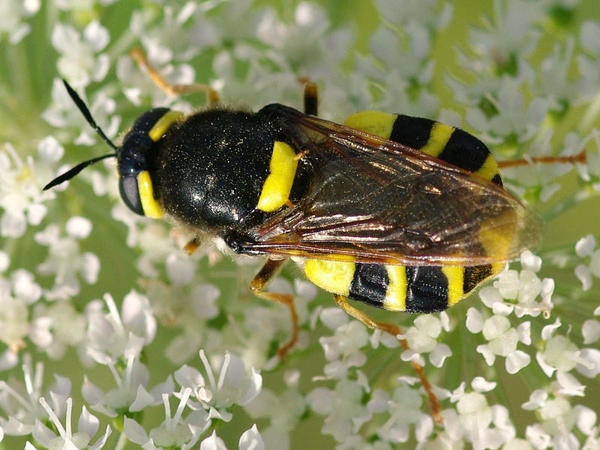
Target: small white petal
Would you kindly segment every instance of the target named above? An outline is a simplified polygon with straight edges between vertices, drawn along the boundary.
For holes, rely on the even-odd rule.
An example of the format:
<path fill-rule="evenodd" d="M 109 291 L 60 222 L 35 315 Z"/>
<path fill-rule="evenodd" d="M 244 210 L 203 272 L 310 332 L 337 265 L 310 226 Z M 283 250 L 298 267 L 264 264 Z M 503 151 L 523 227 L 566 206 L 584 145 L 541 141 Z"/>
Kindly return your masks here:
<path fill-rule="evenodd" d="M 576 276 L 582 284 L 582 289 L 585 291 L 589 290 L 592 286 L 593 282 L 592 278 L 592 274 L 588 266 L 581 264 L 576 267 L 574 272 Z"/>
<path fill-rule="evenodd" d="M 495 382 L 491 382 L 486 380 L 482 377 L 481 376 L 477 376 L 472 380 L 471 385 L 471 386 L 475 391 L 480 392 L 487 392 L 492 390 L 496 387 L 497 383 Z"/>
<path fill-rule="evenodd" d="M 207 438 L 202 441 L 200 446 L 200 450 L 227 450 L 226 446 L 222 439 L 216 435 L 216 431 L 212 431 L 214 432 Z"/>
<path fill-rule="evenodd" d="M 600 372 L 600 350 L 592 348 L 586 348 L 581 350 L 577 367 L 577 370 L 584 375 L 590 378 L 595 378 Z"/>
<path fill-rule="evenodd" d="M 504 316 L 495 315 L 485 320 L 482 332 L 485 339 L 489 341 L 497 338 L 501 336 L 511 328 L 510 320 Z"/>
<path fill-rule="evenodd" d="M 542 259 L 538 256 L 534 255 L 531 251 L 525 250 L 521 255 L 520 260 L 522 265 L 524 269 L 534 272 L 538 272 L 541 268 L 542 263 Z"/>
<path fill-rule="evenodd" d="M 537 425 L 527 426 L 525 435 L 528 441 L 537 449 L 546 449 L 551 447 L 552 442 L 552 438 L 549 434 L 545 432 L 541 425 L 535 424 Z"/>
<path fill-rule="evenodd" d="M 472 307 L 468 309 L 467 314 L 466 326 L 469 331 L 474 334 L 480 333 L 483 329 L 484 322 L 481 313 L 476 308 Z"/>
<path fill-rule="evenodd" d="M 528 401 L 522 405 L 522 408 L 526 410 L 533 410 L 541 408 L 545 403 L 548 398 L 548 393 L 543 389 L 537 389 L 531 393 Z"/>
<path fill-rule="evenodd" d="M 595 239 L 593 235 L 588 235 L 580 239 L 579 239 L 575 246 L 576 253 L 580 257 L 584 257 L 591 256 L 596 245 Z"/>
<path fill-rule="evenodd" d="M 10 259 L 7 253 L 1 250 L 0 251 L 0 273 L 1 273 L 7 270 L 10 264 Z"/>
<path fill-rule="evenodd" d="M 522 323 L 517 327 L 517 331 L 519 335 L 519 341 L 526 345 L 531 345 L 531 322 L 527 321 Z"/>
<path fill-rule="evenodd" d="M 453 354 L 449 346 L 445 344 L 437 344 L 428 357 L 434 366 L 439 368 L 443 366 L 445 360 Z"/>
<path fill-rule="evenodd" d="M 586 435 L 590 436 L 594 432 L 597 420 L 597 413 L 593 410 L 585 406 L 581 405 L 576 405 L 573 409 L 574 415 L 575 413 L 577 427 Z"/>
<path fill-rule="evenodd" d="M 97 282 L 98 276 L 100 269 L 100 261 L 97 255 L 89 252 L 85 252 L 81 257 L 80 261 L 81 265 L 80 268 L 80 272 L 84 280 L 89 284 L 94 284 Z"/>
<path fill-rule="evenodd" d="M 596 320 L 592 319 L 587 319 L 584 323 L 582 327 L 582 333 L 584 340 L 584 344 L 590 344 L 595 342 L 600 339 L 600 322 Z"/>
<path fill-rule="evenodd" d="M 492 351 L 488 345 L 478 345 L 476 349 L 483 357 L 488 366 L 492 366 L 494 364 L 496 356 L 494 352 Z"/>
<path fill-rule="evenodd" d="M 241 436 L 239 440 L 239 450 L 264 450 L 265 446 L 262 437 L 257 428 L 255 423 L 251 428 L 245 431 Z"/>
<path fill-rule="evenodd" d="M 97 52 L 105 48 L 108 43 L 110 38 L 107 29 L 102 26 L 99 22 L 94 20 L 84 29 L 84 36 L 85 40 L 89 43 L 91 48 L 96 52 Z"/>
<path fill-rule="evenodd" d="M 146 444 L 151 444 L 151 440 L 143 427 L 138 423 L 134 420 L 126 417 L 124 419 L 124 432 L 128 440 L 146 448 Z"/>
<path fill-rule="evenodd" d="M 334 405 L 336 398 L 336 393 L 326 388 L 317 388 L 309 393 L 308 398 L 308 403 L 310 407 L 314 412 L 318 414 L 325 415 L 330 414 Z"/>
<path fill-rule="evenodd" d="M 348 315 L 343 311 L 339 308 L 323 308 L 320 314 L 320 318 L 322 323 L 327 327 L 332 330 L 334 330 L 348 322 Z"/>
<path fill-rule="evenodd" d="M 67 233 L 72 237 L 78 239 L 82 239 L 88 237 L 91 232 L 92 228 L 92 224 L 90 220 L 84 217 L 76 216 L 71 218 L 67 221 L 66 228 Z"/>
<path fill-rule="evenodd" d="M 515 374 L 530 363 L 531 359 L 528 354 L 520 350 L 516 350 L 508 354 L 506 358 L 505 365 L 506 369 L 509 374 Z"/>
<path fill-rule="evenodd" d="M 503 298 L 510 299 L 516 299 L 519 293 L 519 273 L 515 270 L 509 270 L 502 273 L 499 277 L 494 283 L 494 287 L 498 289 Z"/>
<path fill-rule="evenodd" d="M 78 433 L 84 433 L 91 438 L 95 435 L 99 427 L 99 419 L 88 411 L 84 405 L 82 408 L 82 412 L 79 419 L 78 426 Z"/>
<path fill-rule="evenodd" d="M 585 386 L 578 381 L 574 376 L 566 372 L 558 371 L 556 377 L 557 383 L 559 387 L 557 393 L 568 396 L 578 396 L 583 397 L 585 393 Z"/>
<path fill-rule="evenodd" d="M 600 250 L 596 250 L 592 255 L 590 261 L 590 270 L 595 277 L 600 278 Z"/>
<path fill-rule="evenodd" d="M 556 331 L 561 325 L 561 320 L 557 318 L 554 323 L 546 326 L 542 328 L 541 336 L 543 340 L 549 340 L 553 335 L 555 330 Z"/>
<path fill-rule="evenodd" d="M 41 140 L 38 146 L 38 153 L 41 159 L 50 163 L 54 163 L 59 161 L 62 157 L 64 153 L 64 149 L 55 137 L 49 136 Z"/>
<path fill-rule="evenodd" d="M 188 285 L 193 279 L 196 272 L 196 266 L 193 259 L 186 257 L 187 256 L 179 253 L 172 253 L 167 257 L 166 264 L 166 269 L 170 280 L 177 285 Z"/>

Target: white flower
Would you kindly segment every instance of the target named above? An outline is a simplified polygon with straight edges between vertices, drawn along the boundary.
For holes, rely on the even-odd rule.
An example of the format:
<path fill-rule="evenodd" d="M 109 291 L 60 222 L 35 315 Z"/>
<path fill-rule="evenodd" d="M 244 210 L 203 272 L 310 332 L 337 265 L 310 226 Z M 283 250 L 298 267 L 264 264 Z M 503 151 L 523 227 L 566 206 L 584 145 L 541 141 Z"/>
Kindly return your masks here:
<path fill-rule="evenodd" d="M 367 408 L 374 413 L 384 414 L 387 418 L 382 425 L 378 427 L 377 434 L 382 440 L 396 444 L 409 441 L 410 437 L 410 426 L 425 427 L 431 431 L 431 418 L 429 414 L 421 412 L 423 405 L 423 397 L 416 388 L 411 388 L 408 384 L 404 383 L 395 389 L 390 397 L 385 390 L 377 390 L 372 393 L 371 399 L 367 404 Z M 420 441 L 424 440 L 425 436 L 421 436 Z"/>
<path fill-rule="evenodd" d="M 491 366 L 495 361 L 496 356 L 502 356 L 506 358 L 505 365 L 508 373 L 513 374 L 517 372 L 529 364 L 530 358 L 528 354 L 522 351 L 517 349 L 518 343 L 531 344 L 530 329 L 530 322 L 522 322 L 517 328 L 512 327 L 509 319 L 503 315 L 494 315 L 486 319 L 474 308 L 470 308 L 467 313 L 467 329 L 473 333 L 482 333 L 488 343 L 477 346 L 477 351 L 482 354 L 487 364 Z"/>
<path fill-rule="evenodd" d="M 420 364 L 424 364 L 421 353 L 430 353 L 429 358 L 432 364 L 436 367 L 441 367 L 447 357 L 451 356 L 452 352 L 450 348 L 447 344 L 436 342 L 443 331 L 449 331 L 447 316 L 442 312 L 441 319 L 433 315 L 423 315 L 419 316 L 414 320 L 413 325 L 407 329 L 403 337 L 407 340 L 409 349 L 402 352 L 401 358 L 405 361 L 415 361 Z"/>
<path fill-rule="evenodd" d="M 0 425 L 5 435 L 21 436 L 32 433 L 37 420 L 46 420 L 46 414 L 39 401 L 42 396 L 49 398 L 53 405 L 54 410 L 63 412 L 66 400 L 71 394 L 71 383 L 69 379 L 56 375 L 54 383 L 45 394 L 42 390 L 44 367 L 42 363 L 38 363 L 33 368 L 30 356 L 26 355 L 22 366 L 24 383 L 17 383 L 13 381 L 0 381 L 0 408 L 6 412 L 10 412 L 6 420 L 0 416 Z"/>
<path fill-rule="evenodd" d="M 99 421 L 94 415 L 90 414 L 83 405 L 79 419 L 77 432 L 73 432 L 72 427 L 72 397 L 66 398 L 65 425 L 62 424 L 57 411 L 50 407 L 43 396 L 40 400 L 41 405 L 47 413 L 54 429 L 54 431 L 37 419 L 32 435 L 37 443 L 41 444 L 43 448 L 60 449 L 86 449 L 95 450 L 103 448 L 107 440 L 111 433 L 111 428 L 107 425 L 105 432 L 93 443 L 91 442 L 99 428 Z M 28 450 L 33 450 L 37 448 L 28 441 L 25 447 Z"/>
<path fill-rule="evenodd" d="M 543 313 L 546 317 L 553 307 L 551 298 L 554 288 L 554 280 L 546 278 L 540 280 L 536 274 L 541 268 L 542 259 L 528 251 L 523 251 L 520 259 L 522 270 L 518 271 L 513 269 L 502 271 L 492 286 L 487 286 L 480 290 L 480 295 L 483 302 L 497 314 L 508 315 L 513 311 L 517 317 L 529 316 L 536 317 Z M 537 298 L 541 296 L 541 302 Z"/>
<path fill-rule="evenodd" d="M 76 347 L 84 342 L 86 322 L 85 316 L 75 309 L 74 305 L 66 301 L 58 301 L 51 303 L 38 303 L 34 308 L 34 323 L 41 323 L 44 327 L 36 327 L 37 333 L 30 338 L 35 342 L 39 349 L 45 351 L 51 359 L 58 359 L 62 358 L 69 347 Z"/>
<path fill-rule="evenodd" d="M 361 426 L 371 415 L 361 400 L 366 388 L 357 382 L 345 379 L 341 379 L 336 385 L 334 390 L 326 388 L 317 388 L 310 392 L 307 397 L 310 408 L 317 414 L 326 416 L 322 430 L 323 433 L 332 435 L 337 442 L 344 442 L 352 436 L 358 433 Z"/>
<path fill-rule="evenodd" d="M 464 436 L 472 444 L 474 449 L 497 449 L 504 443 L 513 439 L 516 434 L 515 428 L 510 421 L 508 411 L 503 405 L 489 405 L 486 398 L 482 393 L 490 389 L 490 384 L 482 380 L 473 380 L 472 386 L 475 388 L 475 392 L 464 392 L 464 384 L 452 393 L 451 401 L 456 402 L 457 419 Z M 450 430 L 457 425 L 451 425 Z M 454 434 L 460 431 L 455 429 Z"/>
<path fill-rule="evenodd" d="M 557 335 L 549 338 L 545 343 L 544 349 L 536 353 L 536 358 L 538 363 L 547 376 L 551 377 L 555 370 L 563 372 L 567 372 L 575 368 L 580 358 L 580 350 L 573 342 L 566 337 L 561 335 Z"/>
<path fill-rule="evenodd" d="M 5 0 L 0 3 L 0 39 L 4 33 L 9 34 L 9 40 L 12 45 L 16 44 L 22 40 L 31 30 L 31 26 L 23 19 L 27 19 L 36 14 L 40 8 L 40 0 Z"/>
<path fill-rule="evenodd" d="M 173 391 L 172 381 L 168 380 L 154 388 L 151 394 L 147 389 L 150 375 L 147 368 L 137 359 L 131 357 L 127 359 L 125 368 L 119 372 L 113 364 L 107 364 L 115 381 L 116 388 L 107 390 L 106 391 L 97 386 L 85 376 L 82 388 L 82 394 L 87 403 L 95 410 L 111 417 L 116 417 L 121 411 L 140 411 L 149 405 L 154 405 L 160 403 L 162 393 Z"/>
<path fill-rule="evenodd" d="M 88 236 L 91 230 L 90 220 L 82 217 L 73 217 L 67 222 L 66 231 L 66 236 L 61 236 L 58 225 L 51 224 L 41 232 L 36 233 L 34 237 L 38 244 L 48 247 L 48 255 L 46 260 L 38 266 L 39 273 L 43 275 L 54 275 L 54 286 L 44 293 L 47 299 L 67 299 L 79 292 L 80 286 L 78 274 L 87 284 L 94 284 L 97 280 L 100 265 L 98 257 L 90 252 L 80 253 L 79 245 L 77 241 Z"/>
<path fill-rule="evenodd" d="M 116 364 L 119 359 L 127 359 L 131 357 L 138 357 L 144 348 L 152 342 L 156 333 L 156 321 L 152 313 L 148 299 L 133 290 L 124 298 L 120 315 L 110 294 L 105 294 L 104 299 L 109 311 L 105 313 L 101 307 L 100 302 L 92 302 L 87 306 L 88 325 L 86 350 L 88 355 L 101 364 Z"/>
<path fill-rule="evenodd" d="M 540 418 L 540 423 L 528 426 L 526 430 L 526 436 L 529 442 L 536 448 L 548 448 L 548 447 L 565 449 L 580 448 L 578 439 L 572 430 L 577 427 L 586 434 L 590 434 L 590 424 L 595 421 L 595 417 L 588 408 L 573 407 L 565 397 L 547 397 L 535 405 L 536 411 Z M 534 409 L 533 406 L 527 409 Z"/>
<path fill-rule="evenodd" d="M 283 450 L 290 448 L 290 432 L 296 428 L 306 410 L 306 404 L 307 400 L 297 388 L 291 387 L 288 382 L 288 388 L 281 392 L 276 393 L 269 389 L 263 388 L 256 398 L 246 405 L 245 409 L 253 419 L 262 418 L 266 418 L 270 421 L 270 425 L 261 432 L 262 436 L 266 444 L 266 448 L 275 448 Z"/>
<path fill-rule="evenodd" d="M 575 246 L 576 253 L 581 258 L 589 258 L 589 264 L 579 264 L 575 269 L 575 273 L 578 279 L 581 281 L 583 290 L 586 291 L 592 287 L 593 281 L 593 277 L 600 278 L 600 248 L 596 249 L 596 241 L 593 235 L 587 235 L 578 241 Z"/>
<path fill-rule="evenodd" d="M 581 53 L 577 56 L 578 68 L 582 75 L 580 80 L 578 80 L 579 88 L 583 95 L 589 98 L 594 98 L 597 94 L 597 88 L 600 78 L 598 69 L 599 67 L 598 57 L 600 54 L 600 46 L 597 44 L 600 39 L 600 27 L 597 21 L 591 20 L 587 20 L 582 25 L 580 29 L 580 40 L 582 47 L 587 51 Z"/>
<path fill-rule="evenodd" d="M 141 425 L 133 419 L 125 417 L 124 422 L 124 432 L 128 439 L 148 450 L 169 447 L 174 447 L 184 449 L 189 449 L 196 444 L 202 433 L 210 426 L 211 421 L 207 412 L 203 410 L 194 410 L 184 417 L 184 412 L 192 389 L 184 389 L 181 393 L 175 414 L 171 415 L 171 407 L 168 394 L 162 394 L 162 399 L 165 412 L 165 420 L 157 426 L 153 428 L 147 433 Z"/>
<path fill-rule="evenodd" d="M 58 70 L 64 78 L 69 80 L 70 84 L 76 87 L 86 86 L 92 81 L 102 81 L 108 72 L 110 63 L 108 55 L 100 53 L 107 45 L 109 41 L 109 34 L 107 29 L 102 26 L 96 21 L 92 21 L 85 28 L 81 34 L 71 26 L 59 23 L 55 25 L 52 35 L 52 43 L 54 47 L 61 55 L 58 61 Z"/>
<path fill-rule="evenodd" d="M 42 192 L 43 180 L 49 178 L 50 174 L 49 166 L 53 165 L 62 157 L 63 149 L 55 138 L 48 137 L 41 140 L 38 146 L 38 154 L 35 159 L 31 157 L 22 158 L 9 142 L 4 143 L 0 156 L 0 236 L 14 238 L 22 236 L 25 232 L 28 225 L 39 225 L 45 216 L 47 209 L 43 202 L 54 197 L 54 193 Z"/>
<path fill-rule="evenodd" d="M 35 343 L 41 345 L 47 341 L 49 323 L 47 319 L 38 317 L 31 320 L 28 309 L 29 305 L 37 303 L 41 296 L 42 288 L 35 282 L 32 274 L 24 269 L 18 269 L 13 272 L 10 281 L 0 277 L 0 339 L 7 347 L 3 357 L 4 363 L 10 365 L 14 358 L 10 357 L 8 353 L 15 355 L 18 351 L 24 347 L 26 338 L 30 339 Z"/>
<path fill-rule="evenodd" d="M 227 353 L 221 358 L 219 372 L 215 374 L 212 366 L 209 362 L 203 349 L 199 354 L 208 380 L 197 370 L 188 366 L 184 366 L 175 372 L 175 380 L 181 387 L 191 389 L 192 399 L 189 403 L 190 407 L 209 411 L 210 418 L 218 418 L 225 421 L 231 420 L 232 414 L 226 410 L 235 404 L 244 405 L 248 403 L 258 395 L 262 387 L 262 376 L 254 369 L 246 370 L 243 361 L 237 356 Z"/>
<path fill-rule="evenodd" d="M 324 372 L 326 376 L 336 378 L 345 378 L 348 370 L 352 367 L 359 367 L 365 364 L 367 360 L 366 355 L 360 350 L 369 343 L 369 336 L 364 325 L 356 320 L 350 320 L 346 319 L 347 322 L 335 329 L 334 335 L 320 338 L 319 341 L 323 349 L 326 358 L 328 362 L 324 368 Z"/>

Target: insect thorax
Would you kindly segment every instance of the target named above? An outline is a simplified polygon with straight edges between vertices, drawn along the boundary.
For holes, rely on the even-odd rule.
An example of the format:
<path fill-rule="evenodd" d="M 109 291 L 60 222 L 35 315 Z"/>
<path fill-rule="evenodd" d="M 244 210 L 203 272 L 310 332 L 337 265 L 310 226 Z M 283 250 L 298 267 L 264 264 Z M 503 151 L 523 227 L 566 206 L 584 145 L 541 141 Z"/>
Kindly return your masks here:
<path fill-rule="evenodd" d="M 168 214 L 188 225 L 218 230 L 240 223 L 254 223 L 261 220 L 262 212 L 255 210 L 262 186 L 269 172 L 269 164 L 275 140 L 271 126 L 256 114 L 236 111 L 220 110 L 211 110 L 192 115 L 184 121 L 170 128 L 160 142 L 156 165 L 153 175 L 153 182 L 156 194 Z"/>

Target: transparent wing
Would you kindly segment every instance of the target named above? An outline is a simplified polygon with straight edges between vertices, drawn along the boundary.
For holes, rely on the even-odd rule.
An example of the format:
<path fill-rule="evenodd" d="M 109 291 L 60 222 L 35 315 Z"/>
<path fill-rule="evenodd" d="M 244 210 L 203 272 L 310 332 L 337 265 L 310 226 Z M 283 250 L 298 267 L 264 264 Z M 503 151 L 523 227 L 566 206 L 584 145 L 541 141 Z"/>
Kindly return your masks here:
<path fill-rule="evenodd" d="M 281 211 L 253 230 L 240 247 L 249 252 L 299 256 L 412 265 L 477 265 L 510 260 L 526 248 L 532 248 L 537 243 L 540 229 L 539 221 L 518 199 L 490 181 L 400 144 L 351 128 L 314 117 L 305 116 L 286 108 L 279 113 L 288 116 L 286 135 L 293 136 L 302 150 L 301 167 L 310 173 L 310 184 L 299 202 Z"/>

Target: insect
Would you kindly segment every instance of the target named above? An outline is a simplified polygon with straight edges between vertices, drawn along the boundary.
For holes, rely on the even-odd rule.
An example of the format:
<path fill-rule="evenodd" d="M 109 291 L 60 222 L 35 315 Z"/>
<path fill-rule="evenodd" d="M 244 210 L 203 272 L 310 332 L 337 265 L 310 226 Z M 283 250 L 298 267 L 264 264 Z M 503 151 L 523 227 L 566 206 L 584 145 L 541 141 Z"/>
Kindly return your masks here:
<path fill-rule="evenodd" d="M 333 294 L 338 306 L 367 325 L 397 335 L 398 326 L 375 321 L 349 303 L 349 299 L 393 311 L 428 312 L 443 310 L 461 300 L 485 280 L 498 273 L 508 261 L 537 243 L 540 230 L 539 219 L 503 187 L 497 164 L 485 144 L 465 131 L 428 119 L 371 111 L 354 114 L 341 125 L 317 117 L 317 88 L 312 82 L 306 84 L 303 112 L 275 102 L 254 113 L 215 106 L 189 115 L 166 108 L 153 108 L 140 115 L 118 147 L 104 134 L 79 96 L 65 81 L 65 88 L 89 124 L 115 152 L 85 161 L 51 181 L 44 189 L 48 189 L 76 176 L 84 168 L 106 158 L 117 158 L 120 194 L 125 204 L 137 214 L 155 218 L 164 217 L 177 225 L 198 234 L 185 248 L 191 253 L 206 235 L 219 237 L 236 253 L 267 257 L 265 264 L 250 284 L 257 296 L 287 305 L 292 316 L 293 328 L 291 339 L 278 350 L 283 357 L 297 341 L 299 326 L 292 296 L 266 291 L 266 285 L 290 256 L 300 261 L 308 280 Z M 206 91 L 214 104 L 218 97 L 203 84 L 196 87 Z"/>
<path fill-rule="evenodd" d="M 153 108 L 140 115 L 119 146 L 115 145 L 95 122 L 83 101 L 65 80 L 64 86 L 84 117 L 114 152 L 81 163 L 44 186 L 46 190 L 73 177 L 86 167 L 108 157 L 117 158 L 120 196 L 134 213 L 154 218 L 166 217 L 176 225 L 197 231 L 199 237 L 186 246 L 191 253 L 206 234 L 219 237 L 236 253 L 267 256 L 266 263 L 251 283 L 252 290 L 262 297 L 292 306 L 289 297 L 264 291 L 266 285 L 288 257 L 301 257 L 306 278 L 335 296 L 338 303 L 347 310 L 347 298 L 393 311 L 430 312 L 443 310 L 461 300 L 481 282 L 499 272 L 507 261 L 536 244 L 540 231 L 538 219 L 519 200 L 503 189 L 497 163 L 482 141 L 462 130 L 428 119 L 371 111 L 354 114 L 343 125 L 317 118 L 317 90 L 311 83 L 305 91 L 305 112 L 275 103 L 252 113 L 215 107 L 188 115 L 166 108 Z"/>

